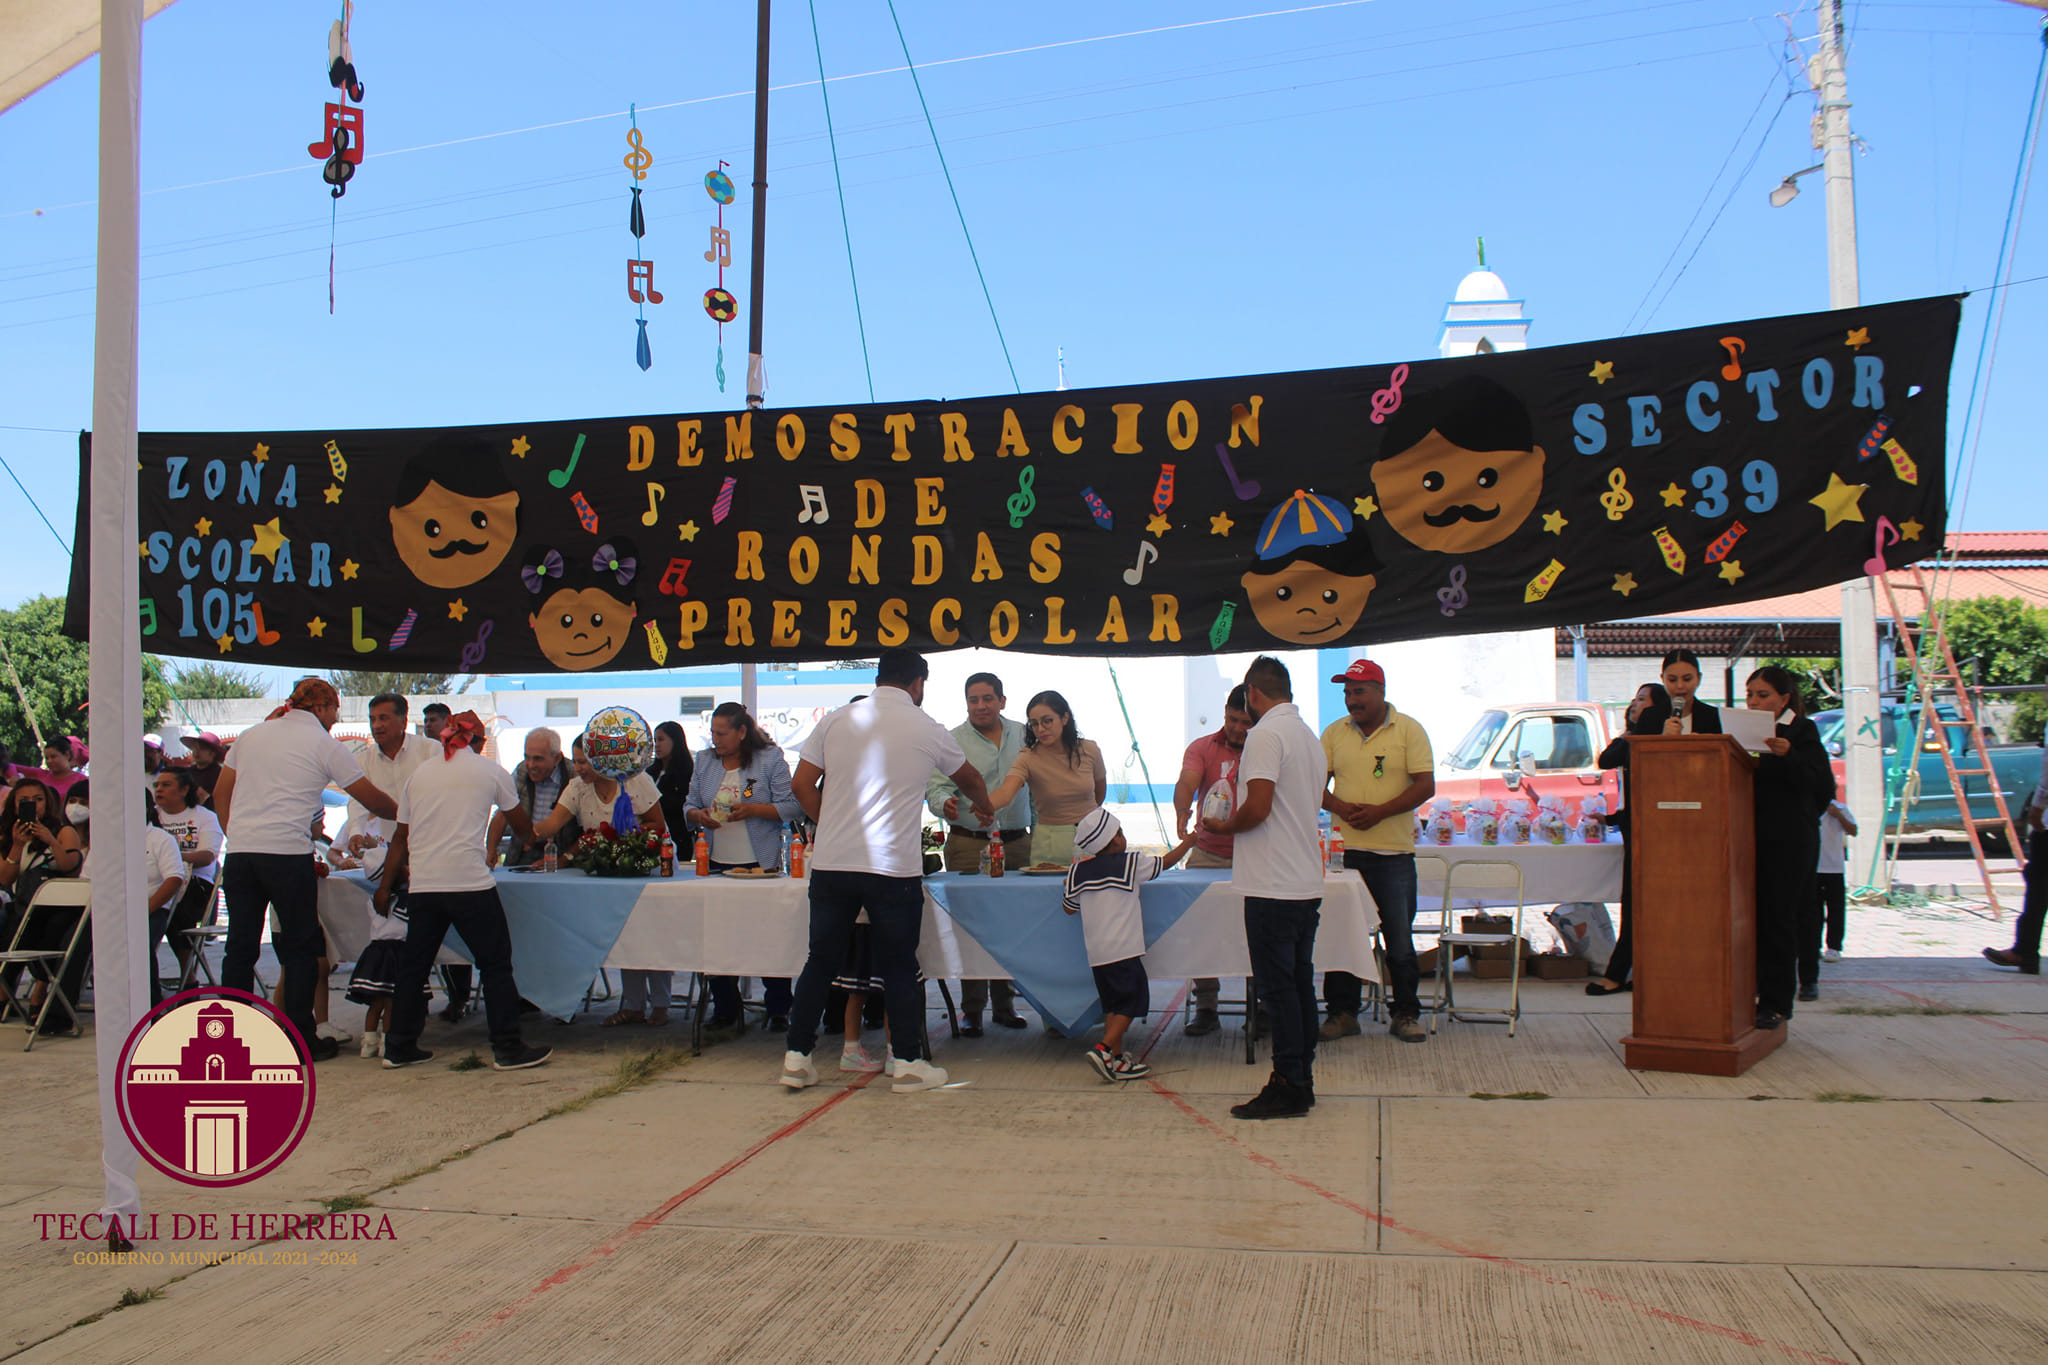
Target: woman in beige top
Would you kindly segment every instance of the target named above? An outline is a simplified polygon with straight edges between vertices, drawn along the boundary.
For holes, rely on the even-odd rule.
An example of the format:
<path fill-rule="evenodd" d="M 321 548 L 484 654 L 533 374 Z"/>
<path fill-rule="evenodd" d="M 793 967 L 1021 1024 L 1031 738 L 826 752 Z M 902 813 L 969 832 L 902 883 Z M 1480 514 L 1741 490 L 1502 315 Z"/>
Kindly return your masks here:
<path fill-rule="evenodd" d="M 1025 744 L 1007 776 L 991 795 L 991 803 L 998 809 L 1015 799 L 1019 789 L 1028 785 L 1033 807 L 1032 852 L 1036 863 L 1069 863 L 1072 859 L 1074 829 L 1081 817 L 1102 804 L 1106 791 L 1106 768 L 1097 744 L 1080 738 L 1067 701 L 1056 691 L 1043 691 L 1032 697 L 1027 707 Z"/>

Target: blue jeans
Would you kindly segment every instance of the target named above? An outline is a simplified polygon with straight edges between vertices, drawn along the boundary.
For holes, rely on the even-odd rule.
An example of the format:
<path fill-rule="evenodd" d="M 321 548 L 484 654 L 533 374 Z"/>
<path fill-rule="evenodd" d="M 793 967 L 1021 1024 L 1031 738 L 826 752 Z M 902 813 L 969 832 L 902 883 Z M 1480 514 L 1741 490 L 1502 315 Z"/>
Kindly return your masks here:
<path fill-rule="evenodd" d="M 1379 910 L 1382 946 L 1389 973 L 1392 1011 L 1395 1015 L 1419 1016 L 1419 974 L 1411 927 L 1417 911 L 1417 875 L 1414 854 L 1383 854 L 1347 849 L 1344 855 L 1345 868 L 1358 871 Z M 1324 975 L 1325 1006 L 1330 1014 L 1359 1014 L 1363 1005 L 1362 983 L 1356 975 L 1331 970 Z"/>
<path fill-rule="evenodd" d="M 925 1034 L 925 992 L 918 978 L 917 958 L 923 909 L 923 885 L 921 877 L 887 877 L 865 872 L 814 870 L 810 877 L 810 935 L 807 962 L 796 980 L 786 1047 L 805 1056 L 812 1053 L 831 981 L 845 968 L 857 916 L 865 908 L 870 920 L 873 970 L 884 982 L 892 1054 L 902 1061 L 919 1059 Z"/>
<path fill-rule="evenodd" d="M 266 908 L 276 908 L 280 925 L 272 943 L 282 970 L 283 1013 L 310 1049 L 316 1036 L 312 1004 L 318 980 L 318 962 L 325 952 L 325 937 L 317 915 L 318 882 L 311 853 L 293 855 L 239 852 L 226 855 L 222 885 L 229 921 L 220 984 L 253 993 Z"/>
<path fill-rule="evenodd" d="M 1321 900 L 1288 900 L 1247 896 L 1244 905 L 1247 946 L 1256 994 L 1267 1007 L 1271 1030 L 1273 1071 L 1295 1085 L 1312 1085 L 1314 1056 L 1317 1042 L 1313 955 Z"/>

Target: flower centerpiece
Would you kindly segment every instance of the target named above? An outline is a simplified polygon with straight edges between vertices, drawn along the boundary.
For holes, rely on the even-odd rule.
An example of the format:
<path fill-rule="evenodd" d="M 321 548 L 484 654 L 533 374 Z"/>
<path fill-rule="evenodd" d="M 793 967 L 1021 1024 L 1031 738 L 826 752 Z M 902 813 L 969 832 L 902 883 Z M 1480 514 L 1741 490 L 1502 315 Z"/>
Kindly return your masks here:
<path fill-rule="evenodd" d="M 620 833 L 609 822 L 600 824 L 597 830 L 585 833 L 570 850 L 569 863 L 591 876 L 642 877 L 650 875 L 659 863 L 661 838 L 652 830 L 644 827 Z"/>

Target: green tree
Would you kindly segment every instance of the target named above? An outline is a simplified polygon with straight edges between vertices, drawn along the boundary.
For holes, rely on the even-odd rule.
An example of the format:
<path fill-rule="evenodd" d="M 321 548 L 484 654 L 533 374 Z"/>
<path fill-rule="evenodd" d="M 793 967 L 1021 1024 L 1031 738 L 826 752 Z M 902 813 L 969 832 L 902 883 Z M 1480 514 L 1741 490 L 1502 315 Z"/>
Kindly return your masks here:
<path fill-rule="evenodd" d="M 449 673 L 410 673 L 368 670 L 336 670 L 329 673 L 328 678 L 342 695 L 370 697 L 386 691 L 410 696 L 455 694 L 467 689 L 475 675 L 466 676 Z"/>
<path fill-rule="evenodd" d="M 2041 685 L 2048 682 L 2048 609 L 2035 607 L 2018 598 L 1982 598 L 1950 603 L 1943 611 L 1944 630 L 1964 681 L 1989 686 Z M 2048 701 L 2038 692 L 2018 698 L 2012 729 L 2015 739 L 2038 743 L 2048 723 Z"/>
<path fill-rule="evenodd" d="M 64 599 L 46 596 L 26 600 L 12 610 L 0 610 L 0 634 L 11 657 L 13 673 L 0 688 L 0 738 L 16 756 L 38 764 L 33 730 L 22 704 L 22 693 L 46 739 L 66 734 L 86 735 L 89 689 L 88 645 L 62 634 Z M 170 698 L 160 659 L 143 655 L 144 728 L 153 729 L 160 725 Z"/>
<path fill-rule="evenodd" d="M 212 700 L 258 698 L 266 696 L 268 689 L 253 672 L 227 664 L 204 661 L 180 667 L 170 678 L 170 687 L 176 697 L 187 700 Z"/>

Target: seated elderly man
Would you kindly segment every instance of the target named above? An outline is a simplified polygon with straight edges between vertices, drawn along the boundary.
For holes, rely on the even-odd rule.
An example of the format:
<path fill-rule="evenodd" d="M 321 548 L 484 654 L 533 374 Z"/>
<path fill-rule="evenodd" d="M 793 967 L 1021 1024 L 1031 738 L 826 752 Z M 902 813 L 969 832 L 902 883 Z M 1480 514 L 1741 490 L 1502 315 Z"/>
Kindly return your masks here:
<path fill-rule="evenodd" d="M 562 750 L 560 735 L 552 728 L 541 727 L 528 732 L 525 741 L 524 760 L 512 774 L 520 806 L 534 826 L 540 824 L 555 812 L 557 801 L 575 774 Z M 527 866 L 541 861 L 547 840 L 543 838 L 529 844 L 516 839 L 513 853 L 503 861 L 511 867 Z M 508 826 L 504 811 L 494 814 L 487 839 L 495 867 L 498 848 Z M 559 850 L 566 850 L 580 838 L 581 830 L 572 815 L 565 826 L 553 836 Z"/>

